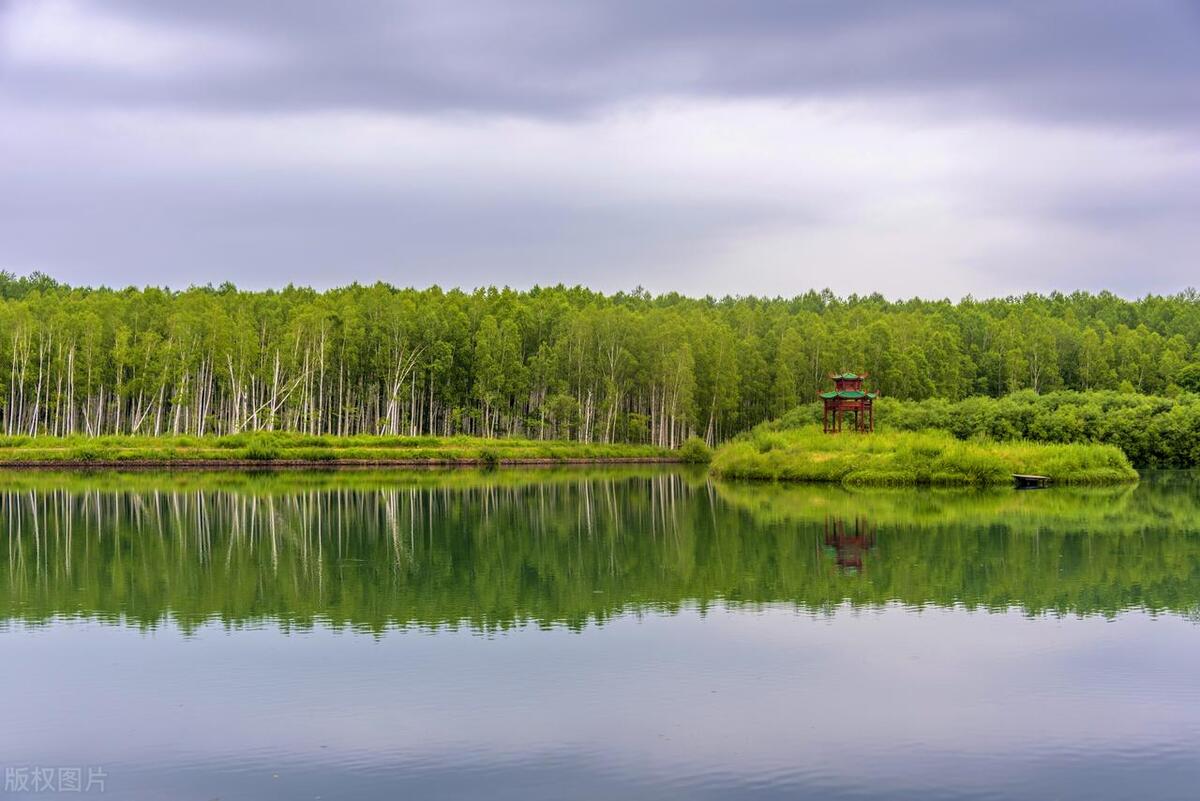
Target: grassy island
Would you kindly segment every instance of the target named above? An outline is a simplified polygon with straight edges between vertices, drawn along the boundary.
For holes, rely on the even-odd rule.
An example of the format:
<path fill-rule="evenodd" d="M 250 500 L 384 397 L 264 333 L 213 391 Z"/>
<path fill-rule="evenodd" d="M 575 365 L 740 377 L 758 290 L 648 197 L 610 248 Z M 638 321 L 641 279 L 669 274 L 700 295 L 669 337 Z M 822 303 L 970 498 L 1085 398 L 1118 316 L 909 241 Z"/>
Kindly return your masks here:
<path fill-rule="evenodd" d="M 957 440 L 950 433 L 936 431 L 825 435 L 817 426 L 778 431 L 757 429 L 717 449 L 711 468 L 718 477 L 806 482 L 829 482 L 866 486 L 934 485 L 939 486 L 986 486 L 1010 484 L 1015 473 L 1045 475 L 1058 484 L 1113 484 L 1137 481 L 1138 475 L 1123 452 L 1114 446 L 1097 444 L 1051 444 L 1022 441 L 998 442 L 983 439 Z"/>
<path fill-rule="evenodd" d="M 0 437 L 0 466 L 20 467 L 255 466 L 384 466 L 536 464 L 680 461 L 679 452 L 648 445 L 586 443 L 508 438 L 406 436 L 318 436 L 279 432 L 259 432 L 220 436 L 174 436 L 144 437 L 115 435 L 96 437 Z"/>

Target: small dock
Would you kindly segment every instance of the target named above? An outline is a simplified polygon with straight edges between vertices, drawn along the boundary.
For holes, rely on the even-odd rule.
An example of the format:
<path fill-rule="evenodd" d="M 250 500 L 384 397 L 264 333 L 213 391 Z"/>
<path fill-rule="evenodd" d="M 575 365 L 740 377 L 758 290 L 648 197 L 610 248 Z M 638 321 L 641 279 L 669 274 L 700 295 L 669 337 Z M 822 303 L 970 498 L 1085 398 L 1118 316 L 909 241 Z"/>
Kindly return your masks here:
<path fill-rule="evenodd" d="M 1051 480 L 1049 476 L 1018 474 L 1012 474 L 1016 488 L 1020 489 L 1043 488 L 1049 486 Z"/>

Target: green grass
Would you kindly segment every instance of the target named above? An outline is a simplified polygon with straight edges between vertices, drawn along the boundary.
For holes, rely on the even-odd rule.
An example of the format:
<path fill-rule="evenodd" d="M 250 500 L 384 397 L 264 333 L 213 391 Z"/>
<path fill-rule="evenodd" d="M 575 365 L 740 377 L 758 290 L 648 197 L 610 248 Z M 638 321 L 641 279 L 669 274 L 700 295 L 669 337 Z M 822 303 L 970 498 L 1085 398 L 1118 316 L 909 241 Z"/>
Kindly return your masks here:
<path fill-rule="evenodd" d="M 944 431 L 825 434 L 816 426 L 777 431 L 761 427 L 717 449 L 712 462 L 712 473 L 723 478 L 839 483 L 850 486 L 992 486 L 1009 484 L 1013 473 L 1046 475 L 1059 484 L 1116 484 L 1136 481 L 1138 476 L 1125 455 L 1115 446 L 1095 444 L 1053 444 L 1022 441 L 958 440 Z"/>
<path fill-rule="evenodd" d="M 916 401 L 879 397 L 874 408 L 881 431 L 947 431 L 963 441 L 982 436 L 996 441 L 1027 440 L 1044 443 L 1105 443 L 1121 448 L 1137 468 L 1200 468 L 1200 394 L 1186 393 L 1169 397 L 1110 391 L 1061 391 L 1039 394 L 1025 390 L 999 398 L 975 396 L 952 402 L 941 397 Z M 763 426 L 777 431 L 819 424 L 823 414 L 821 403 L 806 403 Z"/>
<path fill-rule="evenodd" d="M 89 466 L 219 464 L 307 464 L 322 465 L 353 464 L 438 464 L 489 465 L 580 461 L 679 460 L 678 453 L 647 445 L 574 443 L 565 441 L 543 441 L 513 438 L 493 439 L 460 436 L 444 438 L 433 437 L 363 436 L 341 437 L 272 432 L 253 433 L 210 437 L 176 436 L 151 437 L 115 436 L 91 437 L 0 437 L 0 465 L 85 465 Z"/>

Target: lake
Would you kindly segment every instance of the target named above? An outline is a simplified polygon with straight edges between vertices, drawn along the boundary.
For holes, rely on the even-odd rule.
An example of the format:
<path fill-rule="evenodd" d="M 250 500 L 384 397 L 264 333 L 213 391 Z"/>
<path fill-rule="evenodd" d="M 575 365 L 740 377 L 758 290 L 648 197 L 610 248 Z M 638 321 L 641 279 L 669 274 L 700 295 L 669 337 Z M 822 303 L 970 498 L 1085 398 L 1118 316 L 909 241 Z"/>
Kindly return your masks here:
<path fill-rule="evenodd" d="M 661 467 L 547 470 L 247 473 L 4 473 L 0 489 L 0 676 L 2 798 L 52 797 L 65 793 L 136 799 L 695 799 L 1195 799 L 1200 777 L 1200 475 L 1151 473 L 1136 488 L 1017 491 L 848 490 L 710 482 L 702 472 Z"/>

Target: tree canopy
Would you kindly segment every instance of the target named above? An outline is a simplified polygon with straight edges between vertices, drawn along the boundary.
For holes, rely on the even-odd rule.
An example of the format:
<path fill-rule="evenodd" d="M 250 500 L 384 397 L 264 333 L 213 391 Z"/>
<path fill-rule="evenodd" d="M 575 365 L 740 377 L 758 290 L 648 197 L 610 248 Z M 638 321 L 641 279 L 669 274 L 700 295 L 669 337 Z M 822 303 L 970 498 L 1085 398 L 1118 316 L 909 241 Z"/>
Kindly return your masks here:
<path fill-rule="evenodd" d="M 208 434 L 270 429 L 322 433 L 519 435 L 601 442 L 648 442 L 672 448 L 693 434 L 714 442 L 812 399 L 834 371 L 870 372 L 872 389 L 886 396 L 914 400 L 1006 394 L 1017 390 L 1104 389 L 1169 395 L 1197 388 L 1194 362 L 1200 337 L 1200 297 L 1192 291 L 1129 301 L 1108 293 L 1035 295 L 991 300 L 887 300 L 877 295 L 840 298 L 825 290 L 787 298 L 692 298 L 635 291 L 607 295 L 579 287 L 459 290 L 354 285 L 322 292 L 290 286 L 278 291 L 242 291 L 229 284 L 183 290 L 72 288 L 39 274 L 18 278 L 0 275 L 0 351 L 10 370 L 0 408 L 5 434 Z"/>

